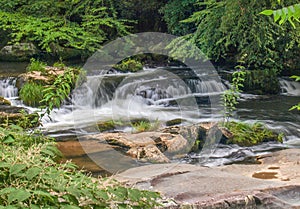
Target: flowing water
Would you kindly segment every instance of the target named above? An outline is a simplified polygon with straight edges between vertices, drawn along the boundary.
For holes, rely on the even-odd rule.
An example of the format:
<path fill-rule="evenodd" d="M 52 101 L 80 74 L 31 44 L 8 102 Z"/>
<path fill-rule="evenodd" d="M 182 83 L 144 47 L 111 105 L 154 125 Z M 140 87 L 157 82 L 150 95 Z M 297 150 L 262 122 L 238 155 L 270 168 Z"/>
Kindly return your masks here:
<path fill-rule="evenodd" d="M 145 69 L 141 72 L 133 74 L 99 74 L 88 75 L 85 83 L 74 90 L 71 102 L 63 106 L 60 110 L 56 110 L 51 113 L 52 121 L 44 117 L 42 129 L 48 134 L 62 139 L 70 137 L 99 132 L 95 126 L 98 121 L 118 120 L 129 121 L 138 118 L 146 118 L 151 121 L 158 121 L 165 122 L 172 119 L 184 118 L 188 124 L 206 121 L 216 121 L 222 119 L 220 100 L 220 96 L 226 87 L 220 80 L 209 77 L 211 75 L 197 75 L 185 68 L 156 68 L 154 69 Z M 251 122 L 259 121 L 264 123 L 270 128 L 286 135 L 284 144 L 268 143 L 258 146 L 242 148 L 236 145 L 218 145 L 208 161 L 201 161 L 205 157 L 196 153 L 188 155 L 183 161 L 198 163 L 209 166 L 213 166 L 238 162 L 252 161 L 255 156 L 275 150 L 291 147 L 300 147 L 300 114 L 296 111 L 287 111 L 290 107 L 300 101 L 300 84 L 287 79 L 280 79 L 282 94 L 274 96 L 243 95 L 235 119 Z M 7 76 L 0 79 L 0 95 L 12 100 L 14 105 L 23 105 L 17 99 L 16 78 Z"/>

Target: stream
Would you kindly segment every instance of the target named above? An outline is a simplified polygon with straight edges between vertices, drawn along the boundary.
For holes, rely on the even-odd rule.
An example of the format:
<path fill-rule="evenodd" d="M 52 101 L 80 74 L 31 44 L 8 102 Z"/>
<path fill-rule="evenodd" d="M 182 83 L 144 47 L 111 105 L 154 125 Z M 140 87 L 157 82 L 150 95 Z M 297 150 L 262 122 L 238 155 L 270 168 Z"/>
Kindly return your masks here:
<path fill-rule="evenodd" d="M 51 114 L 52 121 L 44 116 L 42 121 L 43 125 L 40 129 L 47 134 L 56 138 L 60 141 L 65 141 L 69 139 L 74 139 L 78 136 L 100 132 L 96 126 L 96 122 L 114 120 L 130 121 L 139 118 L 145 118 L 151 121 L 158 121 L 162 123 L 174 119 L 180 118 L 184 119 L 184 124 L 222 120 L 220 97 L 222 93 L 226 88 L 226 82 L 213 78 L 201 79 L 187 68 L 181 67 L 174 67 L 170 68 L 145 68 L 142 72 L 121 74 L 113 72 L 109 73 L 87 74 L 87 81 L 73 91 L 72 99 L 59 110 L 54 110 Z M 269 128 L 285 134 L 284 144 L 272 143 L 265 143 L 261 145 L 250 147 L 240 147 L 236 145 L 217 145 L 208 161 L 203 154 L 192 153 L 183 157 L 180 161 L 208 166 L 215 166 L 236 163 L 251 163 L 256 156 L 276 150 L 295 147 L 300 148 L 300 114 L 296 111 L 288 111 L 289 108 L 300 101 L 300 84 L 285 78 L 280 78 L 282 94 L 270 96 L 266 95 L 261 96 L 248 94 L 243 94 L 234 119 L 253 123 L 258 121 L 264 123 Z M 25 71 L 26 63 L 0 63 L 0 95 L 8 99 L 16 106 L 24 106 L 18 98 L 18 90 L 16 86 L 16 76 Z M 122 127 L 120 131 L 131 131 L 130 127 Z M 82 162 L 87 161 L 87 156 L 83 155 Z M 37 108 L 25 107 L 36 112 Z"/>

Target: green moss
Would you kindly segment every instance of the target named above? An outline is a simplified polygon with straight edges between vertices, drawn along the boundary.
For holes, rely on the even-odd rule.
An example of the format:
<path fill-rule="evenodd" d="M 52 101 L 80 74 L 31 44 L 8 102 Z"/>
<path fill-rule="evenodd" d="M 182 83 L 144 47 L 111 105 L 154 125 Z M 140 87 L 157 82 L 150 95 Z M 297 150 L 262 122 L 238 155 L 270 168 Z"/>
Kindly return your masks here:
<path fill-rule="evenodd" d="M 120 71 L 125 72 L 135 72 L 139 71 L 143 69 L 143 66 L 141 62 L 133 59 L 128 59 L 123 61 L 119 64 L 114 65 L 113 68 L 114 68 Z"/>
<path fill-rule="evenodd" d="M 114 121 L 112 120 L 110 121 L 99 122 L 98 121 L 97 126 L 100 132 L 111 131 L 115 129 L 116 125 Z"/>
<path fill-rule="evenodd" d="M 282 143 L 283 141 L 283 136 L 282 134 L 278 134 L 270 130 L 260 123 L 249 124 L 240 122 L 229 122 L 225 125 L 233 135 L 232 137 L 228 139 L 227 143 L 230 144 L 237 144 L 241 146 L 251 146 L 263 143 L 264 142 L 272 141 L 276 141 Z"/>
<path fill-rule="evenodd" d="M 29 114 L 24 111 L 19 112 L 21 113 L 10 113 L 0 112 L 0 127 L 2 127 L 6 128 L 11 125 L 16 125 L 24 129 L 34 128 L 40 125 L 40 118 L 38 114 L 36 113 Z"/>
<path fill-rule="evenodd" d="M 161 123 L 157 120 L 153 122 L 150 121 L 146 119 L 136 119 L 133 121 L 131 121 L 132 128 L 135 130 L 133 131 L 138 133 L 141 132 L 149 131 L 153 131 L 159 128 L 160 124 Z"/>
<path fill-rule="evenodd" d="M 41 105 L 41 101 L 43 98 L 44 92 L 43 94 L 44 87 L 43 85 L 34 83 L 35 82 L 28 82 L 26 83 L 25 83 L 19 92 L 19 96 L 20 98 L 24 103 L 25 104 L 34 107 Z"/>

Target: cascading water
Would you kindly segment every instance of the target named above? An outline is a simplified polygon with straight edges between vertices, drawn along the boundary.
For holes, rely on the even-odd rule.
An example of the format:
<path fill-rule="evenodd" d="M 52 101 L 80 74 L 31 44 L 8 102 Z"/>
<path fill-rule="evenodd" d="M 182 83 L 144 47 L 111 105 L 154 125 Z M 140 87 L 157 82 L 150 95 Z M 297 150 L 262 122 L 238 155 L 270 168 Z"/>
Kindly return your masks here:
<path fill-rule="evenodd" d="M 14 98 L 18 96 L 18 90 L 16 86 L 16 78 L 12 77 L 7 77 L 9 78 L 4 78 L 0 79 L 0 96 L 7 98 Z"/>
<path fill-rule="evenodd" d="M 281 86 L 282 92 L 283 94 L 287 95 L 296 96 L 300 96 L 300 82 L 298 82 L 288 79 L 290 80 L 284 79 L 281 78 L 279 81 Z"/>
<path fill-rule="evenodd" d="M 44 127 L 52 131 L 58 131 L 62 129 L 70 129 L 75 127 L 78 129 L 95 124 L 100 121 L 117 120 L 129 120 L 135 118 L 147 118 L 154 121 L 155 120 L 164 121 L 176 118 L 184 118 L 193 122 L 197 122 L 211 118 L 211 111 L 199 111 L 196 97 L 205 97 L 207 102 L 212 94 L 220 95 L 225 89 L 224 85 L 214 80 L 197 80 L 194 75 L 193 80 L 179 77 L 175 73 L 157 67 L 157 69 L 145 70 L 141 72 L 133 74 L 104 74 L 87 76 L 87 81 L 82 85 L 75 89 L 72 97 L 73 103 L 72 107 L 64 107 L 63 110 L 53 112 L 51 116 L 56 123 L 45 123 Z M 181 72 L 188 71 L 184 67 Z M 206 103 L 207 108 L 212 104 Z M 65 110 L 72 108 L 72 111 Z"/>

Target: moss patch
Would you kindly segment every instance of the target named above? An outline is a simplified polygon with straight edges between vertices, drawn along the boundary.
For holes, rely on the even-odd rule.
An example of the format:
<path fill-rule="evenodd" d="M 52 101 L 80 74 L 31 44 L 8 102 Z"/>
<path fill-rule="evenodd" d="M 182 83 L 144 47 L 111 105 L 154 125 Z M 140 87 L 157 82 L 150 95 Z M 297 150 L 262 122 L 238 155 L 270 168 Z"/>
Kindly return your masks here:
<path fill-rule="evenodd" d="M 113 68 L 115 68 L 117 70 L 124 72 L 135 72 L 139 71 L 143 69 L 143 66 L 141 62 L 133 59 L 128 59 L 123 61 L 119 64 L 114 65 Z"/>
<path fill-rule="evenodd" d="M 250 124 L 239 122 L 230 122 L 226 124 L 226 128 L 232 133 L 232 137 L 228 138 L 227 143 L 230 144 L 237 144 L 240 146 L 252 146 L 263 143 L 264 142 L 272 141 L 276 141 L 282 143 L 283 141 L 283 135 L 281 134 L 276 133 L 266 128 L 263 124 L 259 123 Z"/>

